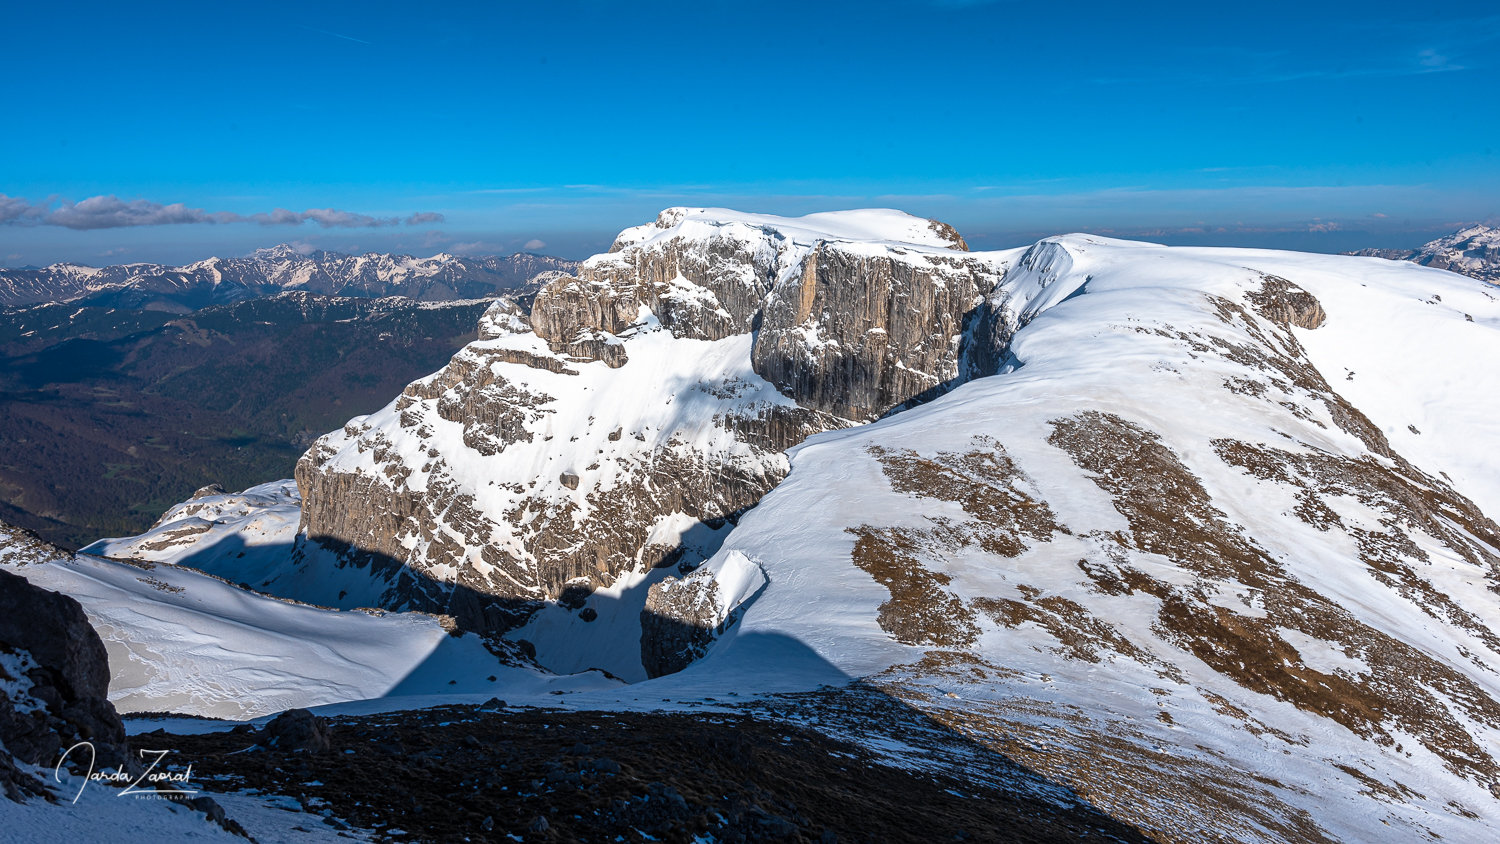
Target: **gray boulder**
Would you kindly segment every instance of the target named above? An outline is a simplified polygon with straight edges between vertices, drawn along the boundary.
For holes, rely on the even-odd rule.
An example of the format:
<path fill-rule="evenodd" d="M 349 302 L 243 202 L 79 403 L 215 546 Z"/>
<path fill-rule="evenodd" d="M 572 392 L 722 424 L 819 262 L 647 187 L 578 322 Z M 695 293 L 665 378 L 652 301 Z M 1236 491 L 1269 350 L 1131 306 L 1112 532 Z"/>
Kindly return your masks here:
<path fill-rule="evenodd" d="M 332 746 L 331 732 L 325 719 L 314 715 L 306 709 L 293 709 L 283 712 L 266 725 L 262 732 L 262 746 L 287 752 L 304 752 L 316 754 L 330 751 Z"/>

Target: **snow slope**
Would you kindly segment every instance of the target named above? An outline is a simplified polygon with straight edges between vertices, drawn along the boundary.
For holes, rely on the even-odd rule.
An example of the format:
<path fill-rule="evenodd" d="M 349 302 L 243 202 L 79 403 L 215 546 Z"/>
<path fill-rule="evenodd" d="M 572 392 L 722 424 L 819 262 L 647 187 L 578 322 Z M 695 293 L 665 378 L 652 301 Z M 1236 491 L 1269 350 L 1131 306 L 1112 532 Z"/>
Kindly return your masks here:
<path fill-rule="evenodd" d="M 443 695 L 533 696 L 557 689 L 607 688 L 618 685 L 597 672 L 569 678 L 557 677 L 492 652 L 477 635 L 452 636 L 441 618 L 417 613 L 386 613 L 378 610 L 341 612 L 278 599 L 246 590 L 189 568 L 145 562 L 129 564 L 81 555 L 71 558 L 54 550 L 53 556 L 0 553 L 0 563 L 40 586 L 67 594 L 79 601 L 108 649 L 112 674 L 109 698 L 120 712 L 161 711 L 243 720 L 294 708 L 377 698 Z M 0 542 L 9 551 L 17 537 L 7 534 Z"/>
<path fill-rule="evenodd" d="M 117 559 L 187 565 L 223 578 L 262 588 L 282 572 L 289 560 L 300 517 L 301 499 L 292 478 L 256 486 L 239 493 L 202 492 L 188 501 L 170 508 L 148 532 L 134 537 L 101 539 L 80 550 L 81 554 Z"/>
<path fill-rule="evenodd" d="M 864 427 L 817 436 L 794 450 L 791 476 L 740 522 L 715 559 L 741 553 L 764 569 L 769 585 L 702 661 L 656 684 L 708 692 L 798 670 L 791 651 L 767 654 L 766 641 L 797 641 L 807 670 L 830 665 L 881 687 L 1167 840 L 1493 840 L 1500 823 L 1500 679 L 1500 530 L 1483 514 L 1500 512 L 1500 420 L 1493 411 L 1500 375 L 1475 363 L 1500 356 L 1500 301 L 1481 282 L 1410 265 L 1255 250 L 1169 248 L 1076 235 L 1044 240 L 996 292 L 1032 314 L 1011 343 L 1011 372 L 971 382 L 928 404 Z"/>

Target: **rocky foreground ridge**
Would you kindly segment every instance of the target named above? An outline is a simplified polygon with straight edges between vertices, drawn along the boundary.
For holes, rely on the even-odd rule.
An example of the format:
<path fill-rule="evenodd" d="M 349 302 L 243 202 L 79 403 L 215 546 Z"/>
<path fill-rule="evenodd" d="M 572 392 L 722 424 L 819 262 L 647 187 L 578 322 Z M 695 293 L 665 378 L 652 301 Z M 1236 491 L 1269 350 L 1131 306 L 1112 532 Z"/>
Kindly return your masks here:
<path fill-rule="evenodd" d="M 305 252 L 284 244 L 235 258 L 212 258 L 178 267 L 146 263 L 115 265 L 99 268 L 64 262 L 40 268 L 0 269 L 0 306 L 23 306 L 49 302 L 65 302 L 106 307 L 159 310 L 184 313 L 204 307 L 295 291 L 332 296 L 359 297 L 403 296 L 423 302 L 486 298 L 507 292 L 520 293 L 537 277 L 571 270 L 577 262 L 548 256 L 519 253 L 509 256 L 461 256 L 439 254 L 426 259 L 378 252 L 355 256 L 320 250 Z"/>

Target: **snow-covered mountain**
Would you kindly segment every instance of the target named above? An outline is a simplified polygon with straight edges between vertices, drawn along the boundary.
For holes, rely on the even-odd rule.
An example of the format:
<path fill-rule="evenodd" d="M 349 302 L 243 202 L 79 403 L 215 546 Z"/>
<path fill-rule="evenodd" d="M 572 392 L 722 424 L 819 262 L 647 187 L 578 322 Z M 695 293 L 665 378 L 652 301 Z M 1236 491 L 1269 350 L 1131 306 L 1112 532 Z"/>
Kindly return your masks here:
<path fill-rule="evenodd" d="M 303 252 L 284 244 L 235 258 L 213 258 L 179 267 L 150 264 L 126 264 L 96 268 L 75 264 L 56 264 L 38 269 L 0 269 L 0 305 L 18 306 L 46 302 L 82 302 L 116 307 L 182 311 L 290 291 L 357 297 L 403 296 L 423 301 L 483 298 L 524 289 L 531 280 L 545 274 L 571 271 L 578 262 L 521 252 L 510 256 L 459 256 L 440 254 L 427 258 L 378 253 L 354 256 L 324 251 Z"/>
<path fill-rule="evenodd" d="M 1417 249 L 1366 249 L 1345 254 L 1409 261 L 1438 269 L 1444 269 L 1496 284 L 1500 284 L 1500 229 L 1482 224 L 1477 224 L 1462 229 L 1450 235 L 1432 241 Z"/>
<path fill-rule="evenodd" d="M 315 443 L 296 471 L 301 504 L 285 484 L 185 503 L 145 536 L 97 543 L 89 552 L 194 565 L 270 593 L 319 604 L 442 611 L 463 627 L 519 641 L 553 672 L 599 668 L 658 693 L 715 696 L 855 683 L 835 707 L 857 714 L 860 689 L 879 689 L 1165 841 L 1491 841 L 1500 825 L 1500 529 L 1491 518 L 1500 508 L 1500 371 L 1474 364 L 1500 355 L 1500 296 L 1487 284 L 1410 263 L 1244 249 L 1175 248 L 1080 235 L 1048 238 L 1026 249 L 972 254 L 947 226 L 885 210 L 786 219 L 711 209 L 671 209 L 540 291 L 530 312 L 503 298 L 486 313 L 480 339 L 386 407 Z M 606 689 L 579 700 L 617 706 Z"/>
<path fill-rule="evenodd" d="M 582 609 L 594 590 L 645 589 L 673 563 L 685 570 L 713 553 L 729 525 L 786 475 L 785 449 L 816 432 L 847 427 L 950 383 L 975 364 L 962 360 L 963 317 L 999 275 L 1000 267 L 957 250 L 951 230 L 898 212 L 862 212 L 792 220 L 673 208 L 651 226 L 626 231 L 613 252 L 585 261 L 577 278 L 562 277 L 541 290 L 529 315 L 502 299 L 480 326 L 481 337 L 432 378 L 411 385 L 394 404 L 315 444 L 298 466 L 304 528 L 291 573 L 268 589 L 336 607 L 358 603 L 452 613 L 473 630 L 504 631 L 525 623 L 542 607 Z M 622 664 L 601 666 L 627 677 L 642 677 L 637 634 L 628 638 Z M 574 618 L 581 635 L 605 628 Z"/>

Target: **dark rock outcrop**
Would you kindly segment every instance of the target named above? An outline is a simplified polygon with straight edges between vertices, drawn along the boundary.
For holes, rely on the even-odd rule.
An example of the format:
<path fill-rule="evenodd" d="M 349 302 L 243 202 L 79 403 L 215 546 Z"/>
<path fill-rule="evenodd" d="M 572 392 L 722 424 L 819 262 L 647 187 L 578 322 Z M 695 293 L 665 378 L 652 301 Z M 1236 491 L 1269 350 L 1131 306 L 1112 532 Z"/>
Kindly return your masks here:
<path fill-rule="evenodd" d="M 97 755 L 96 767 L 132 768 L 123 722 L 107 698 L 110 673 L 106 649 L 76 599 L 38 587 L 17 575 L 0 570 L 0 685 L 0 744 L 8 754 L 0 767 L 12 771 L 8 756 L 31 765 L 50 765 L 57 761 L 61 751 L 80 741 L 91 741 Z M 13 799 L 26 790 L 10 774 L 0 774 L 0 779 L 12 783 L 5 790 Z"/>
<path fill-rule="evenodd" d="M 0 748 L 0 796 L 17 803 L 21 803 L 32 797 L 45 797 L 49 794 L 38 780 L 17 768 L 11 755 Z"/>
<path fill-rule="evenodd" d="M 1326 320 L 1326 314 L 1319 301 L 1310 293 L 1299 286 L 1285 279 L 1268 275 L 1263 277 L 1261 290 L 1249 292 L 1246 298 L 1262 316 L 1285 327 L 1294 326 L 1309 330 L 1320 328 Z"/>
<path fill-rule="evenodd" d="M 949 249 L 965 252 L 969 251 L 969 247 L 965 240 L 953 226 L 937 220 L 928 220 L 929 226 L 940 238 L 949 242 Z"/>
<path fill-rule="evenodd" d="M 731 551 L 726 557 L 694 570 L 681 578 L 667 578 L 650 586 L 644 608 L 640 614 L 642 664 L 648 676 L 654 678 L 680 671 L 707 654 L 715 639 L 736 623 L 745 608 L 764 588 L 767 583 L 763 569 L 739 552 Z M 726 575 L 732 591 L 726 592 L 722 580 Z"/>
<path fill-rule="evenodd" d="M 718 620 L 713 613 L 715 607 L 712 595 L 715 585 L 711 580 L 700 584 L 693 584 L 675 589 L 663 589 L 657 583 L 649 590 L 646 607 L 640 614 L 642 664 L 649 678 L 655 678 L 679 672 L 704 655 L 715 638 Z"/>
<path fill-rule="evenodd" d="M 290 709 L 278 715 L 263 728 L 261 745 L 284 752 L 303 752 L 315 754 L 325 753 L 332 749 L 331 734 L 327 721 L 305 709 Z"/>

